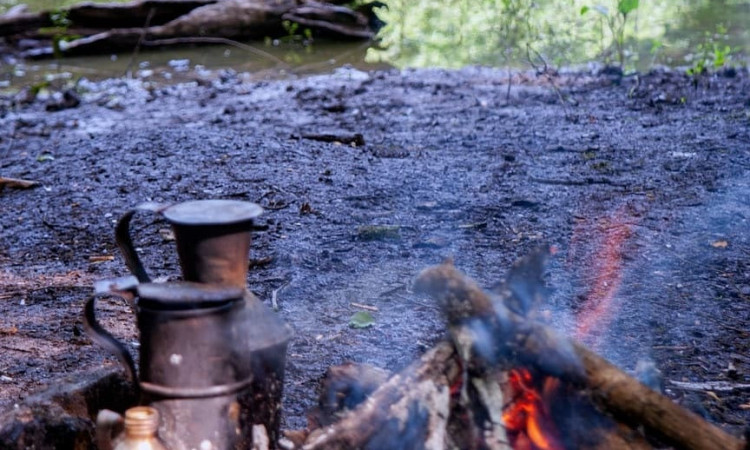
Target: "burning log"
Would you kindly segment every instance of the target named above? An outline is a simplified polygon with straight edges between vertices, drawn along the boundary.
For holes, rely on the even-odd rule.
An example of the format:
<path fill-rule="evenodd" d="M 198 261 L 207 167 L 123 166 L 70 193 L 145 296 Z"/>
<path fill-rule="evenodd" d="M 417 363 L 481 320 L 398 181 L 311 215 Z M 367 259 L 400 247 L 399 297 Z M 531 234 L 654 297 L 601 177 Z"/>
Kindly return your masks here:
<path fill-rule="evenodd" d="M 574 356 L 572 347 L 566 351 L 546 351 L 556 347 L 556 335 L 546 328 L 537 329 L 534 322 L 526 321 L 524 326 L 504 327 L 519 332 L 512 337 L 510 333 L 500 334 L 504 340 L 490 339 L 498 345 L 476 346 L 477 342 L 486 341 L 487 333 L 500 330 L 500 320 L 491 329 L 479 319 L 492 317 L 493 304 L 479 291 L 458 289 L 441 291 L 456 294 L 446 305 L 457 306 L 452 312 L 449 326 L 452 342 L 440 342 L 417 362 L 400 373 L 387 379 L 383 372 L 366 366 L 346 365 L 330 369 L 323 383 L 319 405 L 310 416 L 311 433 L 291 432 L 286 434 L 296 448 L 310 449 L 327 448 L 415 448 L 488 449 L 506 450 L 516 448 L 555 450 L 566 447 L 557 434 L 539 397 L 529 389 L 527 402 L 511 391 L 521 371 L 510 370 L 521 361 L 529 365 L 538 365 L 567 380 L 582 382 L 585 372 Z M 650 448 L 643 437 L 626 427 L 592 427 L 586 430 L 586 438 L 575 441 L 576 448 L 639 449 Z M 470 298 L 487 313 L 479 317 L 462 308 L 458 298 Z M 529 423 L 528 443 L 509 435 L 520 422 Z M 495 356 L 506 351 L 514 346 L 515 363 L 501 364 Z M 551 355 L 548 360 L 537 357 L 542 354 Z"/>
<path fill-rule="evenodd" d="M 490 342 L 474 341 L 471 351 L 481 365 L 505 367 L 519 365 L 532 368 L 542 374 L 553 376 L 578 389 L 583 389 L 602 413 L 610 415 L 616 420 L 633 428 L 643 427 L 646 434 L 657 437 L 667 444 L 679 448 L 701 450 L 718 448 L 739 450 L 745 448 L 745 442 L 726 433 L 645 386 L 604 359 L 579 344 L 557 334 L 544 325 L 530 320 L 508 309 L 501 299 L 494 299 L 456 269 L 450 261 L 439 266 L 427 269 L 416 279 L 415 290 L 429 295 L 437 301 L 452 327 L 468 327 L 483 337 L 490 336 Z"/>
<path fill-rule="evenodd" d="M 743 449 L 744 442 L 725 433 L 644 386 L 586 348 L 557 334 L 548 327 L 513 311 L 529 312 L 537 291 L 525 289 L 520 277 L 535 282 L 533 267 L 515 267 L 495 296 L 487 294 L 448 263 L 425 271 L 416 279 L 415 290 L 433 295 L 447 316 L 451 342 L 440 342 L 413 365 L 386 380 L 386 374 L 369 367 L 349 365 L 331 369 L 324 381 L 319 410 L 311 417 L 312 432 L 287 434 L 295 448 L 307 449 L 338 448 L 517 449 L 556 450 L 565 448 L 638 450 L 652 448 L 643 435 L 661 439 L 665 444 L 686 449 Z M 514 310 L 505 307 L 508 296 L 524 294 L 530 297 L 507 302 Z M 538 254 L 529 260 L 536 265 L 544 255 Z"/>

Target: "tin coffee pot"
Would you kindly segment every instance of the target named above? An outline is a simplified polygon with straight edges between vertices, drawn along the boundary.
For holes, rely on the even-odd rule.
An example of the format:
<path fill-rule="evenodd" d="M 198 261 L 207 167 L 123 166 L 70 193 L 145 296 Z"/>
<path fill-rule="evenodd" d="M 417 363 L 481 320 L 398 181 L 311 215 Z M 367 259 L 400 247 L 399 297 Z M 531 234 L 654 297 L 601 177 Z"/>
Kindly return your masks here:
<path fill-rule="evenodd" d="M 168 206 L 147 204 L 127 213 L 117 225 L 117 239 L 133 276 L 96 283 L 94 296 L 86 303 L 84 318 L 88 333 L 92 339 L 117 355 L 130 373 L 142 404 L 149 404 L 158 410 L 162 419 L 159 434 L 169 449 L 203 448 L 222 449 L 251 447 L 254 426 L 263 425 L 272 446 L 277 442 L 286 349 L 292 334 L 288 326 L 245 288 L 252 219 L 261 213 L 259 206 L 243 202 L 208 200 Z M 144 210 L 160 212 L 171 223 L 175 234 L 184 278 L 189 281 L 152 283 L 133 247 L 128 224 L 135 211 Z M 139 334 L 139 375 L 129 351 L 96 321 L 95 301 L 103 295 L 125 298 L 134 310 Z"/>
<path fill-rule="evenodd" d="M 130 222 L 134 214 L 139 211 L 149 211 L 161 214 L 171 225 L 177 245 L 177 249 L 184 280 L 205 283 L 229 284 L 245 288 L 248 268 L 248 255 L 251 243 L 251 232 L 253 228 L 253 220 L 263 212 L 259 205 L 249 202 L 230 200 L 197 200 L 172 205 L 156 203 L 144 203 L 129 211 L 119 220 L 116 229 L 116 240 L 124 257 L 127 266 L 140 282 L 147 282 L 151 281 L 134 247 L 129 228 Z"/>

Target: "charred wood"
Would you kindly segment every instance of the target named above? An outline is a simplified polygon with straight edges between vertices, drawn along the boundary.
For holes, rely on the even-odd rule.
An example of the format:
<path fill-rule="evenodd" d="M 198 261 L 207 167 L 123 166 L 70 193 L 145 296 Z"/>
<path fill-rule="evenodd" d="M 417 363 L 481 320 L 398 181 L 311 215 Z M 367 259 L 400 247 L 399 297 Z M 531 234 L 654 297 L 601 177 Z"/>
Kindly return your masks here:
<path fill-rule="evenodd" d="M 330 367 L 327 371 L 320 387 L 318 405 L 309 415 L 309 419 L 312 423 L 310 428 L 318 428 L 332 424 L 347 412 L 354 409 L 362 403 L 383 384 L 387 381 L 390 375 L 386 370 L 363 364 L 346 363 L 342 365 Z"/>
<path fill-rule="evenodd" d="M 450 397 L 448 378 L 457 374 L 455 351 L 449 343 L 442 343 L 426 353 L 419 361 L 400 373 L 393 376 L 358 407 L 346 414 L 337 423 L 312 431 L 302 448 L 307 450 L 320 449 L 377 448 L 443 448 L 445 442 L 447 419 L 449 415 Z"/>

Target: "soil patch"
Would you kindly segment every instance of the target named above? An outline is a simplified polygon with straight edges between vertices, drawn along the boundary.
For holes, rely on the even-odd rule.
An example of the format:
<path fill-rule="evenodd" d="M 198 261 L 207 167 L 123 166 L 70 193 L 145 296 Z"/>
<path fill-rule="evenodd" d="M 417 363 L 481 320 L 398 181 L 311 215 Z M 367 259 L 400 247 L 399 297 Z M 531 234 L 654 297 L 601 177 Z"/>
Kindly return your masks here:
<path fill-rule="evenodd" d="M 691 391 L 670 382 L 724 381 L 737 385 L 750 383 L 750 244 L 747 232 L 750 213 L 750 82 L 744 70 L 694 80 L 678 73 L 661 71 L 624 78 L 575 73 L 557 76 L 554 88 L 546 78 L 517 72 L 508 96 L 508 74 L 499 70 L 473 68 L 456 71 L 431 70 L 371 72 L 342 69 L 333 74 L 281 81 L 250 81 L 229 72 L 207 81 L 160 87 L 124 79 L 79 84 L 78 103 L 61 96 L 49 112 L 42 100 L 22 104 L 20 97 L 1 99 L 0 176 L 35 180 L 42 184 L 34 189 L 7 188 L 0 193 L 0 408 L 7 410 L 42 388 L 118 362 L 84 337 L 80 316 L 94 280 L 127 274 L 113 240 L 114 221 L 129 208 L 143 201 L 175 202 L 207 198 L 230 198 L 258 202 L 266 210 L 260 222 L 268 229 L 254 234 L 249 288 L 267 303 L 276 291 L 281 316 L 297 333 L 289 348 L 284 401 L 284 428 L 304 428 L 306 411 L 314 405 L 319 380 L 328 366 L 354 360 L 398 371 L 444 335 L 445 327 L 434 305 L 411 292 L 411 281 L 420 270 L 451 255 L 459 268 L 488 286 L 500 280 L 512 261 L 544 241 L 558 246 L 545 281 L 553 289 L 542 316 L 552 325 L 579 338 L 628 370 L 649 359 L 661 370 L 667 395 L 736 433 L 750 418 L 747 389 Z M 156 278 L 177 279 L 179 272 L 174 243 L 165 237 L 166 223 L 144 213 L 132 222 L 144 262 Z M 133 318 L 125 304 L 101 301 L 102 322 L 137 352 Z M 373 326 L 361 329 L 349 327 L 352 315 L 362 309 L 354 303 L 375 307 Z"/>

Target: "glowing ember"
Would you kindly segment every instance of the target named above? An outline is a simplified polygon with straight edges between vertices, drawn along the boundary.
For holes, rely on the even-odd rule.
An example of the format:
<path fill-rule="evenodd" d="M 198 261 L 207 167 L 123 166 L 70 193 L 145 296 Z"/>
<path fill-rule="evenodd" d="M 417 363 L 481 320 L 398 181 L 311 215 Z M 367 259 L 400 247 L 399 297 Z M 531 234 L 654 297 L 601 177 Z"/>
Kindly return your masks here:
<path fill-rule="evenodd" d="M 594 330 L 606 327 L 614 312 L 614 300 L 622 279 L 622 258 L 623 246 L 630 236 L 632 224 L 628 221 L 629 217 L 623 208 L 616 212 L 612 218 L 606 219 L 602 225 L 603 229 L 600 246 L 596 254 L 596 262 L 591 272 L 593 282 L 582 308 L 578 314 L 575 337 L 580 340 L 586 340 Z"/>
<path fill-rule="evenodd" d="M 533 387 L 534 381 L 532 373 L 525 369 L 516 369 L 509 372 L 509 384 L 513 397 L 512 401 L 503 412 L 503 419 L 513 448 L 517 450 L 556 450 L 564 448 L 560 442 L 557 431 L 551 419 L 543 397 L 544 387 L 540 390 Z M 542 385 L 548 384 L 545 381 Z"/>

